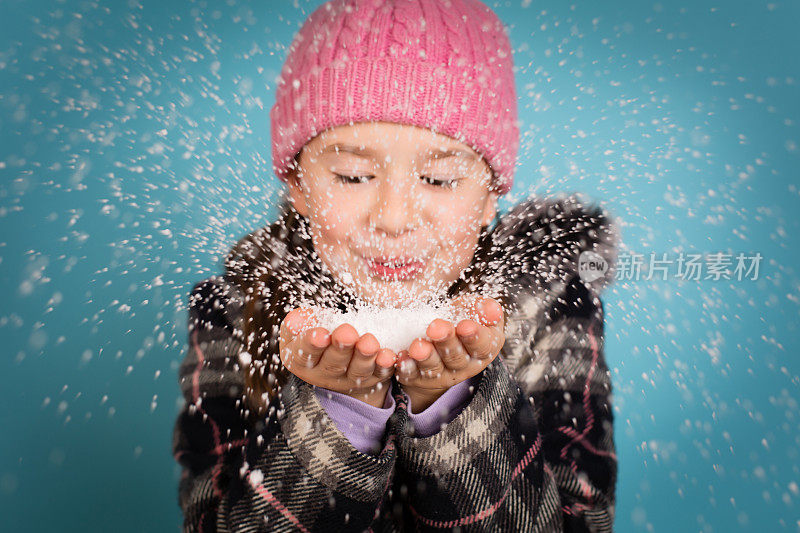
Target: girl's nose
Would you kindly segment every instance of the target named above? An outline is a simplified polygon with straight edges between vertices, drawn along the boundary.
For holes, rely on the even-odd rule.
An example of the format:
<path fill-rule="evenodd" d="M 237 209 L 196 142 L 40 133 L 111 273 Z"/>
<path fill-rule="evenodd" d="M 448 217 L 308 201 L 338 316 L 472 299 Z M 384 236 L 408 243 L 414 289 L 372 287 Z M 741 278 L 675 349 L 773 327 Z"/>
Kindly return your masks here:
<path fill-rule="evenodd" d="M 395 236 L 414 229 L 418 226 L 420 220 L 418 214 L 419 200 L 414 198 L 413 188 L 407 185 L 408 181 L 404 179 L 395 179 L 391 176 L 380 187 L 377 204 L 371 211 L 370 216 L 372 226 L 391 236 Z"/>

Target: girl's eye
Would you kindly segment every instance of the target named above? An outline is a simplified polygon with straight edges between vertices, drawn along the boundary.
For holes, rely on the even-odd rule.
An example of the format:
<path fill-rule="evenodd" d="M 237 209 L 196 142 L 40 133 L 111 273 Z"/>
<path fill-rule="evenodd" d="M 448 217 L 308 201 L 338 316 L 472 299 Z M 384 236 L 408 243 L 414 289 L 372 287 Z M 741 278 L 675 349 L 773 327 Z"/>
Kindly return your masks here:
<path fill-rule="evenodd" d="M 460 180 L 438 180 L 428 176 L 420 176 L 427 183 L 439 188 L 447 189 L 451 189 L 455 188 L 457 183 Z M 336 179 L 341 182 L 350 184 L 365 183 L 374 177 L 373 175 L 359 176 L 353 176 L 337 174 L 335 172 Z"/>
<path fill-rule="evenodd" d="M 458 181 L 460 181 L 456 179 L 452 180 L 439 180 L 432 178 L 428 176 L 421 176 L 426 182 L 437 187 L 445 189 L 451 189 L 455 188 Z"/>
<path fill-rule="evenodd" d="M 365 183 L 370 179 L 375 177 L 371 175 L 361 176 L 351 176 L 338 174 L 334 174 L 337 180 L 344 183 Z"/>

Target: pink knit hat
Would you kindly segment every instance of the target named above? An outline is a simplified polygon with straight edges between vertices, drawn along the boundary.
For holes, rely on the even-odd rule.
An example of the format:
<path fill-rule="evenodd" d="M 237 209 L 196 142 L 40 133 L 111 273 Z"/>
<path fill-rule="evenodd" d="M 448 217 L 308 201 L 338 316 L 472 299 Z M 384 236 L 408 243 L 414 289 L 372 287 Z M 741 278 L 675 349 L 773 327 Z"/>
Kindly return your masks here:
<path fill-rule="evenodd" d="M 465 143 L 483 155 L 495 173 L 497 191 L 502 195 L 511 189 L 518 144 L 517 105 L 510 43 L 502 23 L 492 10 L 478 0 L 332 0 L 321 5 L 310 15 L 294 38 L 282 70 L 276 93 L 276 102 L 270 111 L 274 171 L 283 182 L 294 165 L 294 157 L 309 140 L 324 130 L 339 125 L 369 121 L 385 121 L 425 127 Z"/>

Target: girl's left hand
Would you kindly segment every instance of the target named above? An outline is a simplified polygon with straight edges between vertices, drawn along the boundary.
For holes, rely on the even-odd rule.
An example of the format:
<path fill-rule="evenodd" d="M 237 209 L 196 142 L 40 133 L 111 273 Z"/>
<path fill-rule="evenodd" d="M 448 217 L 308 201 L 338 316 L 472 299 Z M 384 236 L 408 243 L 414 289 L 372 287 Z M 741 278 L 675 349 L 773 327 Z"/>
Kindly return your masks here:
<path fill-rule="evenodd" d="M 424 410 L 452 386 L 476 375 L 492 362 L 499 353 L 505 341 L 504 324 L 504 314 L 501 306 L 495 299 L 466 295 L 453 300 L 456 306 L 469 311 L 478 320 L 464 319 L 454 327 L 448 320 L 436 319 L 427 327 L 426 334 L 431 340 L 416 338 L 408 349 L 399 352 L 396 366 L 396 376 L 404 391 L 409 395 L 414 414 Z"/>

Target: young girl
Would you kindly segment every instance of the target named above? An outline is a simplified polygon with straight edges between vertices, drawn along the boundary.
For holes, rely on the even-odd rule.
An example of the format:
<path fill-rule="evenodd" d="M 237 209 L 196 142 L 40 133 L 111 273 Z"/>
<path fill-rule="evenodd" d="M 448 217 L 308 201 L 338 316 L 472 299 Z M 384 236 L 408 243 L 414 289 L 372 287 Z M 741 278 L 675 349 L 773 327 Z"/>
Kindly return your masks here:
<path fill-rule="evenodd" d="M 189 348 L 178 373 L 186 403 L 175 424 L 173 450 L 183 469 L 178 493 L 186 531 L 394 531 L 417 530 L 521 531 L 612 531 L 617 467 L 614 444 L 610 376 L 603 354 L 603 310 L 599 295 L 612 279 L 617 236 L 614 225 L 600 208 L 586 205 L 573 196 L 550 200 L 528 199 L 499 217 L 495 201 L 511 188 L 519 135 L 510 43 L 498 17 L 478 0 L 333 1 L 312 12 L 291 45 L 271 112 L 274 169 L 286 185 L 279 220 L 244 237 L 225 258 L 226 272 L 195 284 L 189 300 Z M 375 336 L 344 323 L 330 332 L 315 325 L 312 306 L 349 310 L 359 305 L 400 306 L 444 294 L 472 316 L 455 324 L 440 318 L 430 323 L 425 335 L 397 353 L 380 345 Z M 577 266 L 583 253 L 599 253 L 607 268 L 587 274 Z"/>

